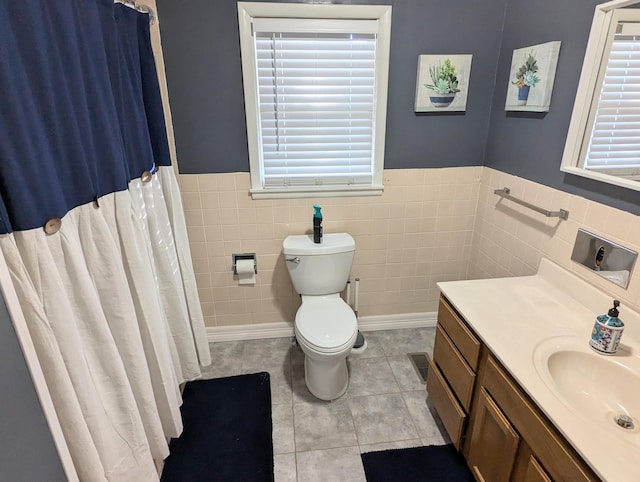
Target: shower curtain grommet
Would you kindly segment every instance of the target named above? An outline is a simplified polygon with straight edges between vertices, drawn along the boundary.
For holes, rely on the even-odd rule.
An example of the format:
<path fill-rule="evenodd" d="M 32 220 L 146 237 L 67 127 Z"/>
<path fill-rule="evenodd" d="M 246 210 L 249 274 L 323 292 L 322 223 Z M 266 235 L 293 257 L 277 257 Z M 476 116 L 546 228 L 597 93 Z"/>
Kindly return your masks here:
<path fill-rule="evenodd" d="M 59 218 L 52 218 L 47 221 L 43 227 L 43 229 L 47 235 L 52 235 L 58 232 L 62 224 L 62 220 Z"/>

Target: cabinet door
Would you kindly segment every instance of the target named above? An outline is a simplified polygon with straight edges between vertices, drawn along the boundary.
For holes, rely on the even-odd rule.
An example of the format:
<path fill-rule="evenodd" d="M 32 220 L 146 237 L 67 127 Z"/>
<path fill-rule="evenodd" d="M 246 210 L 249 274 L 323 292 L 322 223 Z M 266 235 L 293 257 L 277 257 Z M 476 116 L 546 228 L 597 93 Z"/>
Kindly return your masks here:
<path fill-rule="evenodd" d="M 529 458 L 529 461 L 526 472 L 523 482 L 551 482 L 551 480 L 539 463 L 535 457 L 532 454 Z"/>
<path fill-rule="evenodd" d="M 468 463 L 478 480 L 489 482 L 508 482 L 515 460 L 520 438 L 507 419 L 484 388 L 481 388 L 476 415 L 472 430 L 468 458 Z"/>
<path fill-rule="evenodd" d="M 551 479 L 560 481 L 583 482 L 600 480 L 580 458 L 578 454 L 574 454 L 570 446 L 554 428 L 532 401 L 528 399 L 522 390 L 493 357 L 489 355 L 482 377 L 482 386 L 490 394 L 493 400 L 501 409 L 526 443 Z"/>

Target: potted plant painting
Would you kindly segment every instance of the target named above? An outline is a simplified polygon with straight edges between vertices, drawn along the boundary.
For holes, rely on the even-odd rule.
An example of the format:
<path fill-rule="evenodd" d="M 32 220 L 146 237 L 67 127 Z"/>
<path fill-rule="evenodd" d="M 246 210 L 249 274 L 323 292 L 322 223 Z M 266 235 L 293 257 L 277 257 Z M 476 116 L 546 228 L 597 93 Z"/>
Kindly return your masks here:
<path fill-rule="evenodd" d="M 537 61 L 532 50 L 526 57 L 524 63 L 519 68 L 516 74 L 516 79 L 511 83 L 518 87 L 518 94 L 517 105 L 526 105 L 529 96 L 530 88 L 535 86 L 541 79 L 536 74 L 538 71 Z"/>
<path fill-rule="evenodd" d="M 455 66 L 451 63 L 450 59 L 446 59 L 444 63 L 430 66 L 429 71 L 432 83 L 423 85 L 434 92 L 429 97 L 430 101 L 434 107 L 443 108 L 448 107 L 453 101 L 457 92 L 459 92 L 457 74 Z"/>
<path fill-rule="evenodd" d="M 421 54 L 418 58 L 418 64 L 416 84 L 415 104 L 414 108 L 416 113 L 438 112 L 464 112 L 466 108 L 471 70 L 472 54 Z"/>

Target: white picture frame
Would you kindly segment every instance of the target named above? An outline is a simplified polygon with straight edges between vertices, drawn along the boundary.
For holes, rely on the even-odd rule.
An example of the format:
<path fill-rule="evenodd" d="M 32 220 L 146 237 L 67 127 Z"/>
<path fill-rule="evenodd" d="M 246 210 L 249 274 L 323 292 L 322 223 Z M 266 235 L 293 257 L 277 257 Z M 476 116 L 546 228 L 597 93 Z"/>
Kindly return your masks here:
<path fill-rule="evenodd" d="M 505 104 L 505 110 L 514 111 L 548 112 L 550 107 L 551 99 L 561 42 L 557 41 L 544 43 L 513 50 L 512 62 L 509 74 L 509 80 Z M 535 63 L 535 70 L 531 70 L 532 63 L 531 58 Z"/>
<path fill-rule="evenodd" d="M 466 107 L 472 59 L 472 54 L 439 55 L 425 54 L 418 57 L 415 103 L 414 112 L 433 112 L 466 111 Z M 441 69 L 448 64 L 455 69 L 456 84 L 454 88 L 449 84 L 449 90 L 455 91 L 446 94 L 436 91 L 432 77 L 433 69 Z"/>

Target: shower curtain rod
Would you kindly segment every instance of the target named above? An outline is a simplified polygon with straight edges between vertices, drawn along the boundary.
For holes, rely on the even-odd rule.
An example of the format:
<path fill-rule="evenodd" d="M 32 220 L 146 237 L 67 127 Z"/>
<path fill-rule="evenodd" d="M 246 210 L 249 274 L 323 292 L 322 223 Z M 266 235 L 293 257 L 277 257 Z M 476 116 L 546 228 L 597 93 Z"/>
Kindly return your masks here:
<path fill-rule="evenodd" d="M 139 4 L 133 0 L 114 0 L 114 3 L 120 3 L 131 8 L 143 13 L 147 13 L 149 16 L 150 25 L 154 25 L 156 20 L 155 12 L 152 8 L 148 6 L 143 4 Z"/>

